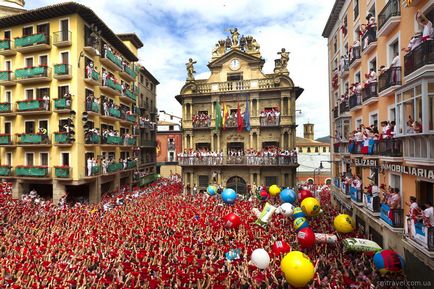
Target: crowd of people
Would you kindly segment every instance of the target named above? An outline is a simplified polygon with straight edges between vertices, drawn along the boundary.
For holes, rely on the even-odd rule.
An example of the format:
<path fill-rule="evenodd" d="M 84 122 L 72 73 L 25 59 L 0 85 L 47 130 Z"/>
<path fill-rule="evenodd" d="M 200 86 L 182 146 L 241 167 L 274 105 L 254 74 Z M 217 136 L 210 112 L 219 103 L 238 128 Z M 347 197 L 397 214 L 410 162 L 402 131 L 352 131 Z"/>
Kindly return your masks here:
<path fill-rule="evenodd" d="M 255 198 L 237 201 L 233 206 L 224 205 L 218 196 L 183 194 L 179 178 L 161 179 L 144 189 L 122 189 L 115 193 L 107 194 L 100 203 L 77 206 L 70 206 L 65 202 L 57 206 L 47 201 L 43 206 L 12 199 L 9 195 L 0 195 L 0 265 L 0 287 L 11 288 L 162 288 L 195 289 L 252 288 L 290 288 L 280 270 L 281 255 L 273 254 L 271 248 L 275 240 L 286 240 L 293 250 L 300 250 L 309 256 L 316 268 L 316 273 L 308 288 L 374 288 L 379 280 L 406 280 L 401 273 L 381 275 L 375 270 L 371 257 L 365 254 L 345 252 L 340 240 L 349 237 L 365 237 L 359 232 L 342 235 L 335 232 L 331 225 L 334 217 L 340 212 L 330 204 L 330 192 L 325 187 L 319 194 L 323 211 L 319 219 L 312 219 L 309 226 L 316 232 L 336 234 L 339 240 L 334 244 L 316 244 L 314 248 L 304 249 L 299 247 L 291 220 L 281 215 L 275 215 L 266 229 L 253 224 L 256 218 L 251 212 L 252 208 L 259 207 L 263 204 Z M 270 267 L 261 271 L 249 263 L 251 252 L 257 248 L 264 248 L 271 256 Z M 243 219 L 239 229 L 228 229 L 224 227 L 223 217 L 233 211 Z M 226 261 L 225 252 L 235 248 L 239 249 L 240 259 L 231 261 Z"/>
<path fill-rule="evenodd" d="M 229 149 L 225 155 L 222 149 L 220 152 L 216 151 L 212 151 L 205 148 L 193 150 L 193 149 L 185 150 L 177 155 L 179 163 L 185 165 L 197 165 L 201 164 L 212 165 L 217 165 L 225 163 L 230 164 L 245 164 L 262 165 L 293 164 L 297 163 L 297 153 L 295 149 L 291 150 L 287 148 L 286 149 L 270 146 L 260 150 L 256 150 L 252 148 L 244 150 L 240 148 L 238 149 Z"/>
<path fill-rule="evenodd" d="M 275 108 L 267 109 L 261 111 L 260 116 L 260 122 L 261 126 L 268 126 L 279 125 L 280 121 L 280 112 L 278 108 L 277 107 L 273 107 Z"/>
<path fill-rule="evenodd" d="M 198 113 L 198 114 L 192 116 L 193 127 L 197 128 L 206 127 L 210 127 L 211 125 L 211 116 L 205 113 Z"/>
<path fill-rule="evenodd" d="M 122 170 L 133 169 L 137 169 L 137 164 L 138 158 L 133 158 L 128 156 L 124 158 L 120 158 L 117 163 L 115 158 L 110 156 L 104 156 L 100 159 L 92 157 L 88 157 L 86 162 L 87 176 L 91 176 L 100 173 L 100 167 L 103 174 L 111 173 L 112 171 L 109 170 L 110 165 L 118 163 L 122 166 L 118 168 Z M 93 168 L 99 168 L 96 170 Z"/>

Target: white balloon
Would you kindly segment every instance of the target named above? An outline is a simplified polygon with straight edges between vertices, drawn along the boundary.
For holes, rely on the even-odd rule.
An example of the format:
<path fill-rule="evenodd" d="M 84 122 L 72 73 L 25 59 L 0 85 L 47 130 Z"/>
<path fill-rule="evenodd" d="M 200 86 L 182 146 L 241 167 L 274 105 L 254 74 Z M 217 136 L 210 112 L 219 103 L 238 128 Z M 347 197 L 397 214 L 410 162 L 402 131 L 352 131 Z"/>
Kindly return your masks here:
<path fill-rule="evenodd" d="M 288 217 L 292 215 L 293 214 L 294 206 L 292 204 L 288 203 L 284 203 L 278 208 L 280 208 L 281 214 L 285 216 L 286 217 Z"/>
<path fill-rule="evenodd" d="M 270 260 L 269 254 L 263 249 L 262 248 L 260 249 L 255 249 L 252 253 L 251 257 L 251 261 L 257 268 L 261 269 L 265 269 L 269 266 Z"/>

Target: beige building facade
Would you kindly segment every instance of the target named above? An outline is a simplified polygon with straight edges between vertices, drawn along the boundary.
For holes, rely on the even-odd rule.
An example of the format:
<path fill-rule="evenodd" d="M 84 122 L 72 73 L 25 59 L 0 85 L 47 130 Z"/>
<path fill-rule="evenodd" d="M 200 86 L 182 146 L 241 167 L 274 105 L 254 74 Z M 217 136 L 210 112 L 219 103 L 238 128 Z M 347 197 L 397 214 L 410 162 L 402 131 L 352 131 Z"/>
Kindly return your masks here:
<path fill-rule="evenodd" d="M 274 72 L 266 75 L 262 70 L 265 60 L 261 57 L 259 45 L 252 36 L 243 36 L 238 40 L 238 32 L 235 28 L 232 32 L 232 39 L 228 36 L 226 41 L 220 40 L 212 53 L 212 59 L 207 65 L 211 73 L 208 79 L 194 79 L 191 67 L 195 62 L 187 63 L 188 76 L 185 84 L 176 98 L 182 105 L 183 152 L 188 154 L 192 151 L 201 151 L 216 152 L 222 154 L 222 159 L 215 162 L 203 160 L 181 160 L 184 183 L 204 188 L 211 182 L 234 188 L 239 192 L 245 192 L 248 185 L 253 183 L 269 185 L 274 184 L 291 186 L 295 184 L 296 167 L 298 166 L 296 159 L 288 157 L 279 162 L 251 162 L 245 154 L 247 150 L 258 152 L 268 148 L 295 149 L 295 102 L 304 89 L 295 86 L 289 75 L 287 66 L 288 54 L 283 48 L 280 54 L 281 58 L 276 60 Z M 236 154 L 241 151 L 241 156 L 231 157 L 231 152 Z M 241 117 L 242 129 L 238 129 L 240 116 Z M 220 115 L 223 121 L 220 125 Z"/>

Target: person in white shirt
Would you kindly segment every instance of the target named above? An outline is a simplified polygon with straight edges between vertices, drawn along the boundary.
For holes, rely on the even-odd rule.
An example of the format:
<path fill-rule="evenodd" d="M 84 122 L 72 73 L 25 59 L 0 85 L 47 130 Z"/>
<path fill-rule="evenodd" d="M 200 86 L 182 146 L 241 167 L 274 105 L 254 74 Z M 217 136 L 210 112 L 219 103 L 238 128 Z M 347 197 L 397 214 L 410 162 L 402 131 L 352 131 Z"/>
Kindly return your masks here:
<path fill-rule="evenodd" d="M 433 30 L 433 26 L 431 21 L 424 15 L 418 11 L 417 10 L 416 17 L 416 21 L 422 26 L 423 26 L 422 38 L 422 42 L 424 42 L 432 39 Z"/>
<path fill-rule="evenodd" d="M 434 224 L 434 209 L 431 202 L 430 201 L 426 201 L 425 203 L 426 209 L 424 211 L 424 215 L 429 221 L 431 226 L 433 226 Z"/>

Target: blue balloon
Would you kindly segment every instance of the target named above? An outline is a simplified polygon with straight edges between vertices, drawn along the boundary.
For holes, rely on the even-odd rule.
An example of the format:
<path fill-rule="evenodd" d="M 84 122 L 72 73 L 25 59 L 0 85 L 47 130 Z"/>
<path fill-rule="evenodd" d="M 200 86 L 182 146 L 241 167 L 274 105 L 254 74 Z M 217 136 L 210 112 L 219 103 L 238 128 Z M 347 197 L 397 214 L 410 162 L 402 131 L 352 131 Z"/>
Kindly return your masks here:
<path fill-rule="evenodd" d="M 207 188 L 207 193 L 211 196 L 215 195 L 217 192 L 217 187 L 213 185 L 209 185 Z"/>
<path fill-rule="evenodd" d="M 222 193 L 221 195 L 224 202 L 224 203 L 229 204 L 234 204 L 237 198 L 237 194 L 236 193 L 233 189 L 227 188 L 225 188 Z"/>
<path fill-rule="evenodd" d="M 295 203 L 297 199 L 297 195 L 295 191 L 291 189 L 287 188 L 285 188 L 285 189 L 281 191 L 280 196 L 281 201 L 284 203 L 289 203 L 293 204 Z"/>

